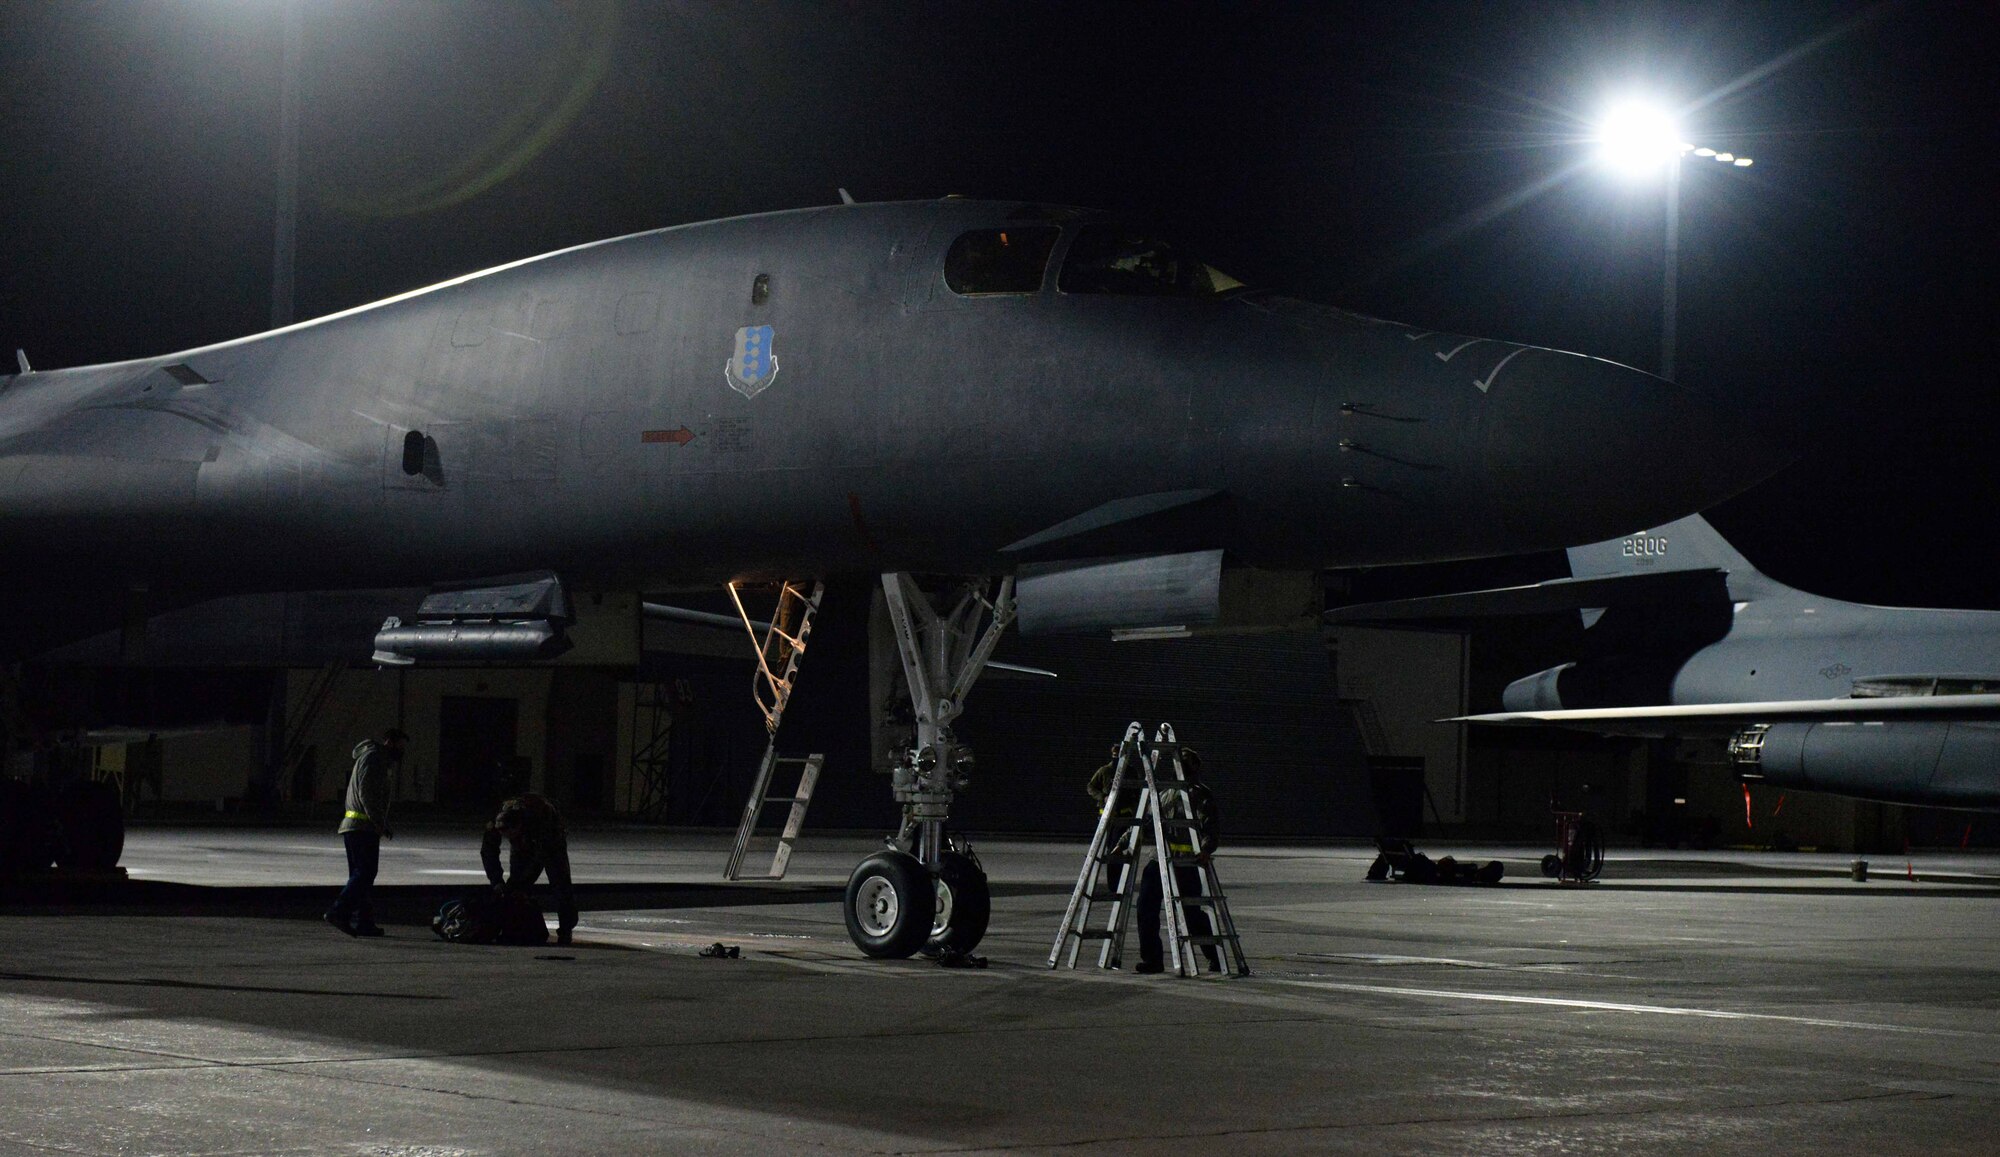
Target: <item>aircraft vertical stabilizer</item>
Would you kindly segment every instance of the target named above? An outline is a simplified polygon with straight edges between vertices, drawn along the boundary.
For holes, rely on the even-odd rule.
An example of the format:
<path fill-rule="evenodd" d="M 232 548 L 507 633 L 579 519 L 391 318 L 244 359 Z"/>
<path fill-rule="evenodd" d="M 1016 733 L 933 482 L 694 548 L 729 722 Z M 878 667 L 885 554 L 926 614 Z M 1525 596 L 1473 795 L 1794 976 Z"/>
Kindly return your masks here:
<path fill-rule="evenodd" d="M 1654 529 L 1566 550 L 1572 575 L 1577 578 L 1611 577 L 1661 571 L 1716 569 L 1726 572 L 1730 596 L 1737 601 L 1752 601 L 1789 592 L 1789 588 L 1764 575 L 1699 515 L 1692 515 Z"/>

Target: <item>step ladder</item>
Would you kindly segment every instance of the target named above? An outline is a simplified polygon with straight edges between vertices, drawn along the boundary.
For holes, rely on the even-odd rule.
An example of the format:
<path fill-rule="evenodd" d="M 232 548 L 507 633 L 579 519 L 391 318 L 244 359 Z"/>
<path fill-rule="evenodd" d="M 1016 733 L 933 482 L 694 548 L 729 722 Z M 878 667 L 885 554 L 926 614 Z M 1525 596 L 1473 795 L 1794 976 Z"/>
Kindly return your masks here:
<path fill-rule="evenodd" d="M 742 583 L 730 582 L 727 588 L 756 652 L 757 668 L 753 675 L 752 697 L 765 718 L 769 741 L 746 803 L 723 878 L 730 880 L 744 879 L 741 866 L 765 805 L 785 802 L 791 807 L 767 876 L 747 878 L 782 879 L 788 864 L 793 842 L 801 830 L 824 758 L 817 753 L 802 759 L 778 757 L 777 735 L 784 711 L 793 691 L 812 626 L 824 594 L 824 582 L 815 582 L 809 596 L 797 582 L 780 583 L 777 604 L 768 623 L 752 619 L 742 599 Z M 791 794 L 778 796 L 768 794 L 776 770 L 781 765 L 802 767 L 798 786 Z"/>
<path fill-rule="evenodd" d="M 1200 973 L 1198 948 L 1212 947 L 1226 957 L 1225 971 L 1240 978 L 1251 974 L 1209 848 L 1204 848 L 1185 785 L 1189 782 L 1172 726 L 1162 723 L 1149 743 L 1142 725 L 1136 721 L 1128 726 L 1115 758 L 1109 792 L 1050 954 L 1048 967 L 1075 966 L 1084 941 L 1099 942 L 1098 968 L 1119 968 L 1148 849 L 1168 870 L 1160 871 L 1168 953 L 1179 976 L 1192 977 Z M 1199 891 L 1188 896 L 1181 893 L 1177 867 L 1194 867 L 1199 876 Z M 1207 909 L 1212 929 L 1203 935 L 1191 932 L 1188 908 Z M 1132 787 L 1139 788 L 1131 815 L 1119 815 L 1120 803 Z M 1108 903 L 1104 925 L 1092 927 L 1093 910 Z M 1193 850 L 1176 852 L 1175 842 Z"/>
<path fill-rule="evenodd" d="M 782 879 L 786 872 L 794 841 L 801 831 L 812 795 L 823 764 L 823 754 L 815 753 L 803 758 L 779 758 L 774 745 L 768 748 L 752 789 L 725 872 L 725 879 Z M 774 803 L 789 804 L 789 811 L 775 850 L 768 875 L 747 878 L 741 874 L 743 861 L 764 807 Z M 796 787 L 790 795 L 767 795 L 776 771 L 779 766 L 798 766 L 802 770 Z"/>

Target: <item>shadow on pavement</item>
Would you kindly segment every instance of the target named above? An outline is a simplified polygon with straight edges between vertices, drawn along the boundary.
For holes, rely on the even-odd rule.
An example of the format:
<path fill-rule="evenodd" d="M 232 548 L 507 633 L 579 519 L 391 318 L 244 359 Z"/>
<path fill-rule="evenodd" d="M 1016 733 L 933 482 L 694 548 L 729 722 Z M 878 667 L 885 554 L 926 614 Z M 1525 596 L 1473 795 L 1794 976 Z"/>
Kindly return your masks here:
<path fill-rule="evenodd" d="M 100 915 L 187 917 L 216 916 L 280 919 L 318 919 L 339 891 L 341 880 L 316 885 L 212 886 L 153 880 L 85 880 L 48 877 L 0 882 L 0 904 L 6 914 L 45 915 L 78 912 Z M 634 911 L 834 903 L 843 897 L 844 885 L 748 881 L 736 883 L 612 883 L 575 885 L 575 898 L 580 911 Z M 378 885 L 373 893 L 376 916 L 383 924 L 426 925 L 446 901 L 486 890 L 484 881 L 458 884 Z M 992 886 L 994 896 L 1066 895 L 1068 887 L 1026 884 Z M 545 883 L 533 893 L 545 908 L 554 903 Z"/>

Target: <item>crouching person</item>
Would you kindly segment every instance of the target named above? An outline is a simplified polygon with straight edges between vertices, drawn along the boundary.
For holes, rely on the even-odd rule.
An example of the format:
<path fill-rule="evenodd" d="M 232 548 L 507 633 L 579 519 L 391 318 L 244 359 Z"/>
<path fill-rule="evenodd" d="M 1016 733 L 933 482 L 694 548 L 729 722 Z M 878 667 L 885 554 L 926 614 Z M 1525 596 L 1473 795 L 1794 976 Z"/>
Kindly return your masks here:
<path fill-rule="evenodd" d="M 496 818 L 486 827 L 481 854 L 486 875 L 497 890 L 526 893 L 545 870 L 555 897 L 558 914 L 557 945 L 570 945 L 578 916 L 573 895 L 565 829 L 554 805 L 537 793 L 524 793 L 503 803 Z M 510 848 L 509 873 L 503 878 L 499 848 L 504 837 Z"/>

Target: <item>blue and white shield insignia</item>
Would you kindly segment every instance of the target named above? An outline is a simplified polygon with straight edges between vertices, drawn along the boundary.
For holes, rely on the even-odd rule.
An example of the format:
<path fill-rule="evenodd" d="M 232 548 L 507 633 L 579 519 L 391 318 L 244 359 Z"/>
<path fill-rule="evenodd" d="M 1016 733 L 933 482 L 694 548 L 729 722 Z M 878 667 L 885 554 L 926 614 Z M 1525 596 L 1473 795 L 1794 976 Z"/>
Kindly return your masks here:
<path fill-rule="evenodd" d="M 745 326 L 736 331 L 734 354 L 724 369 L 730 387 L 747 397 L 754 397 L 771 383 L 780 368 L 774 352 L 774 329 L 771 325 Z"/>

